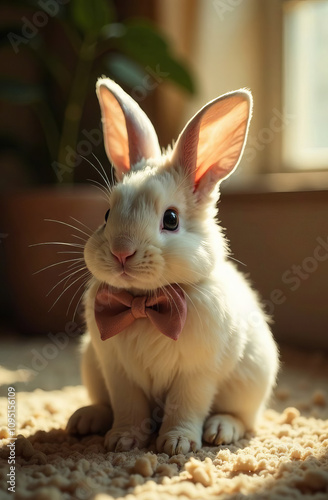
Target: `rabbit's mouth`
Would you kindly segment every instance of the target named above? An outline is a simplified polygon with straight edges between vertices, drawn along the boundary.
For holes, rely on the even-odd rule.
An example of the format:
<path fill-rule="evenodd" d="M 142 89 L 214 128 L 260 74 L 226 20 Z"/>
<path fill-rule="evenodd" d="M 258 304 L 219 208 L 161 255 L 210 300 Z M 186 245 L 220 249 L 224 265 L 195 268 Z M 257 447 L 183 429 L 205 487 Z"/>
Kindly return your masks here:
<path fill-rule="evenodd" d="M 119 276 L 119 277 L 128 281 L 130 281 L 134 279 L 134 277 L 126 272 L 124 269 Z"/>
<path fill-rule="evenodd" d="M 162 279 L 165 267 L 165 262 L 160 249 L 153 247 L 145 249 L 139 247 L 129 255 L 124 255 L 121 250 L 121 254 L 115 249 L 116 255 L 111 251 L 107 240 L 98 242 L 91 239 L 87 242 L 84 253 L 86 265 L 89 270 L 97 280 L 107 283 L 112 286 L 125 289 L 136 288 L 143 290 L 153 289 L 166 284 Z"/>
<path fill-rule="evenodd" d="M 155 276 L 150 279 L 148 274 L 144 275 L 143 273 L 137 275 L 123 270 L 114 279 L 110 280 L 120 287 L 129 289 L 127 288 L 135 287 L 139 289 L 146 289 L 153 288 L 156 281 Z"/>

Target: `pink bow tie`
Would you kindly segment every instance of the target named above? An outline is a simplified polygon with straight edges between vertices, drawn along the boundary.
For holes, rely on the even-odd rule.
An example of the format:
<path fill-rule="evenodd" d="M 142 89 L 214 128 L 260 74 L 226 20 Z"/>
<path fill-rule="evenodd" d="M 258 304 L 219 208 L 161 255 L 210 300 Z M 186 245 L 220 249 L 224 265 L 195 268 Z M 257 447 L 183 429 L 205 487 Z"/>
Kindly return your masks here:
<path fill-rule="evenodd" d="M 162 289 L 158 289 L 153 296 L 135 296 L 124 290 L 116 293 L 107 286 L 103 286 L 98 290 L 95 301 L 95 317 L 100 333 L 102 341 L 114 336 L 121 332 L 139 318 L 148 318 L 156 327 L 160 332 L 174 340 L 177 340 L 183 328 L 186 319 L 187 307 L 184 291 L 176 285 L 172 285 Z"/>

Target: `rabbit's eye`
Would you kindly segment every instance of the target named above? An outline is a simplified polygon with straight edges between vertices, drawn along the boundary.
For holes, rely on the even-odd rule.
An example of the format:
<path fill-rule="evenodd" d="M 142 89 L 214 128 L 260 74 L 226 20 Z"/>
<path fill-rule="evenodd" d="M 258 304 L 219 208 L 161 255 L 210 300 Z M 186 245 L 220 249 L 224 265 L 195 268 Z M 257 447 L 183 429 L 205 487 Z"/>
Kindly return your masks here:
<path fill-rule="evenodd" d="M 171 208 L 167 210 L 166 210 L 163 217 L 163 229 L 169 230 L 170 231 L 174 231 L 178 228 L 179 224 L 179 218 L 177 210 Z"/>
<path fill-rule="evenodd" d="M 109 208 L 105 214 L 105 222 L 107 222 L 110 211 L 110 210 Z"/>

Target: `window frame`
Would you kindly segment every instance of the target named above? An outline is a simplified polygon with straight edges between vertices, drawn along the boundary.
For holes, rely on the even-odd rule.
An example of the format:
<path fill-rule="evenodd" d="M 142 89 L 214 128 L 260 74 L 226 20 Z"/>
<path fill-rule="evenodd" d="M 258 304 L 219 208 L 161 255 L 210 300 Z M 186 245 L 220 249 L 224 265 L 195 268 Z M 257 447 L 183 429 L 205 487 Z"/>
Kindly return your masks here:
<path fill-rule="evenodd" d="M 326 167 L 317 169 L 309 167 L 303 168 L 296 168 L 286 157 L 283 150 L 284 128 L 276 136 L 272 142 L 266 145 L 266 155 L 265 164 L 255 173 L 250 173 L 240 178 L 235 178 L 225 186 L 223 182 L 223 191 L 230 192 L 247 192 L 251 193 L 268 192 L 328 191 L 328 162 Z M 283 80 L 284 74 L 284 10 L 287 4 L 296 0 L 271 0 L 260 5 L 263 10 L 261 14 L 263 22 L 263 42 L 266 48 L 264 52 L 264 58 L 262 62 L 263 78 L 263 85 L 266 91 L 261 103 L 256 103 L 262 107 L 261 120 L 263 127 L 270 127 L 275 110 L 288 117 L 285 109 Z"/>
<path fill-rule="evenodd" d="M 287 129 L 282 142 L 282 163 L 284 170 L 300 172 L 309 172 L 324 171 L 328 169 L 328 146 L 323 148 L 309 147 L 308 148 L 302 147 L 302 136 L 301 125 Z M 296 98 L 291 89 L 285 86 L 284 78 L 287 71 L 287 65 L 291 64 L 290 55 L 283 45 L 282 62 L 282 88 L 283 100 L 294 99 L 300 105 L 304 107 L 306 104 L 306 95 L 303 95 L 305 104 L 301 105 L 303 101 L 299 95 Z M 282 39 L 284 44 L 286 37 L 285 16 L 294 9 L 304 0 L 282 0 Z M 300 71 L 300 63 L 298 60 L 292 69 L 295 71 Z M 304 115 L 300 113 L 299 122 Z M 316 0 L 316 3 L 322 2 L 324 0 Z M 302 93 L 302 89 L 298 89 L 298 93 Z M 294 147 L 290 147 L 289 144 L 294 144 Z"/>

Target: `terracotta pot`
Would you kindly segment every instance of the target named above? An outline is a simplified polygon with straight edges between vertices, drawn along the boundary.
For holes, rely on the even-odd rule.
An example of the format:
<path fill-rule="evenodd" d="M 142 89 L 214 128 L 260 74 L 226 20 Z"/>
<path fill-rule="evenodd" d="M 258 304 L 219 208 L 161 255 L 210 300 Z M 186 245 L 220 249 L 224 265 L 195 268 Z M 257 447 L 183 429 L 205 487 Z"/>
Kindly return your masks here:
<path fill-rule="evenodd" d="M 70 281 L 65 283 L 66 279 L 60 284 L 56 284 L 68 274 L 62 274 L 79 261 L 71 261 L 57 265 L 58 262 L 83 257 L 82 246 L 57 245 L 49 244 L 37 246 L 29 246 L 37 243 L 62 242 L 83 245 L 89 234 L 102 224 L 108 205 L 104 197 L 96 189 L 86 186 L 78 187 L 46 187 L 13 193 L 5 197 L 1 202 L 2 231 L 8 235 L 3 240 L 8 291 L 10 295 L 16 322 L 20 329 L 26 332 L 41 333 L 64 331 L 66 325 L 73 320 L 74 311 L 84 289 L 82 285 L 83 279 L 78 279 L 86 271 L 74 273 Z M 44 219 L 61 221 L 76 227 L 77 229 L 53 222 L 49 222 Z M 81 322 L 81 315 L 78 308 L 74 322 Z M 38 271 L 48 266 L 52 266 L 39 273 Z M 82 252 L 80 253 L 61 253 L 63 252 Z M 72 272 L 78 270 L 73 266 Z M 62 292 L 61 298 L 55 302 Z M 84 262 L 80 261 L 83 267 Z"/>

